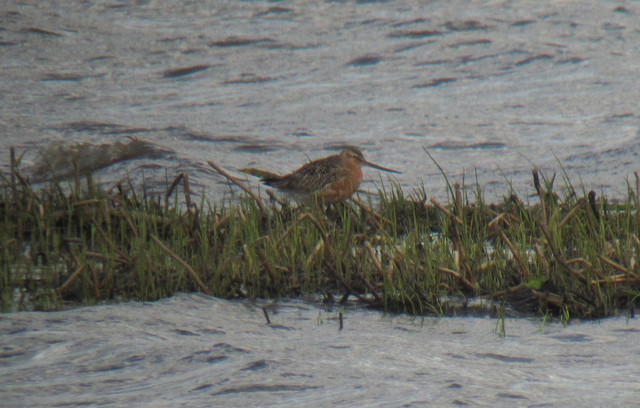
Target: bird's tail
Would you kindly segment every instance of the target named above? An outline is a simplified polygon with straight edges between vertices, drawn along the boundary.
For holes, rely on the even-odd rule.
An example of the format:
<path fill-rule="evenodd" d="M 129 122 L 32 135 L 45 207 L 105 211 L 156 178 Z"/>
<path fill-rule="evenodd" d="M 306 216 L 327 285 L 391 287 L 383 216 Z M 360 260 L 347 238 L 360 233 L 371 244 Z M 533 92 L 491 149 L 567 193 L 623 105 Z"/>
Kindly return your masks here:
<path fill-rule="evenodd" d="M 281 180 L 282 180 L 282 176 L 275 173 L 270 172 L 255 168 L 243 168 L 238 170 L 243 172 L 260 178 L 262 182 L 269 186 L 273 186 L 272 183 L 276 183 Z"/>

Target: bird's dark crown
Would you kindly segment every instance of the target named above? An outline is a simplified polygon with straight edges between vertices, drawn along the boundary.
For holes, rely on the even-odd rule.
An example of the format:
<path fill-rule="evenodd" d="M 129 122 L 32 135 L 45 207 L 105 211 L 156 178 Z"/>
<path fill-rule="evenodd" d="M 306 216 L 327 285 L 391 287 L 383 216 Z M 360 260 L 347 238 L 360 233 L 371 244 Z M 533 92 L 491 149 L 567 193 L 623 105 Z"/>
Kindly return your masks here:
<path fill-rule="evenodd" d="M 342 155 L 346 155 L 348 157 L 352 157 L 361 162 L 364 162 L 364 157 L 360 149 L 357 148 L 352 146 L 348 146 L 343 149 L 341 153 Z"/>

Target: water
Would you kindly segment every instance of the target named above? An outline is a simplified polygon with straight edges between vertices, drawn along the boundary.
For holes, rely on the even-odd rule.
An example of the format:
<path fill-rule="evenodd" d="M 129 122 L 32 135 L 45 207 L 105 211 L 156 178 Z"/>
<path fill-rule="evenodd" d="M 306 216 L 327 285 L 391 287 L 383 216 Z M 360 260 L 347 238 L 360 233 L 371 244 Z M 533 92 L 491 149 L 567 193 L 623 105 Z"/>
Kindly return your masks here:
<path fill-rule="evenodd" d="M 429 196 L 444 197 L 444 179 L 423 150 L 427 148 L 452 180 L 479 181 L 491 201 L 512 187 L 523 197 L 531 193 L 532 166 L 551 172 L 564 170 L 573 182 L 615 198 L 626 195 L 626 181 L 638 168 L 639 130 L 640 3 L 629 1 L 519 1 L 342 2 L 292 1 L 71 2 L 5 1 L 0 5 L 0 170 L 8 171 L 8 147 L 17 146 L 25 173 L 40 162 L 39 151 L 53 142 L 115 144 L 133 135 L 171 153 L 121 162 L 96 172 L 97 179 L 110 184 L 126 175 L 153 183 L 182 171 L 189 172 L 192 189 L 219 198 L 231 189 L 205 162 L 211 160 L 231 171 L 250 166 L 278 172 L 293 169 L 311 158 L 325 156 L 344 143 L 359 145 L 369 160 L 404 172 L 396 178 L 406 190 L 423 186 Z M 562 326 L 528 319 L 507 320 L 505 339 L 495 334 L 497 322 L 489 318 L 420 319 L 347 309 L 344 330 L 338 332 L 337 313 L 300 301 L 284 301 L 268 326 L 259 306 L 186 294 L 160 302 L 111 305 L 53 313 L 19 313 L 0 316 L 0 396 L 4 406 L 75 406 L 79 405 L 196 406 L 636 406 L 639 393 L 638 323 L 617 318 Z M 373 190 L 381 175 L 367 168 L 364 189 Z"/>
<path fill-rule="evenodd" d="M 125 174 L 154 181 L 172 179 L 178 171 L 188 171 L 197 189 L 219 198 L 231 189 L 205 162 L 210 159 L 232 172 L 248 165 L 280 173 L 335 151 L 337 145 L 348 143 L 360 146 L 369 160 L 404 172 L 397 179 L 406 190 L 424 186 L 429 196 L 445 197 L 445 181 L 424 151 L 426 147 L 453 181 L 481 182 L 490 202 L 515 189 L 523 198 L 532 193 L 531 170 L 535 165 L 561 179 L 563 168 L 574 184 L 615 198 L 626 196 L 626 181 L 637 169 L 640 116 L 638 112 L 640 51 L 639 3 L 628 1 L 454 1 L 236 2 L 211 1 L 67 2 L 8 1 L 0 5 L 0 133 L 0 152 L 13 145 L 25 152 L 24 168 L 39 161 L 38 149 L 53 141 L 115 143 L 130 134 L 174 152 L 163 158 L 133 160 L 116 165 L 97 173 L 102 182 L 115 182 Z M 376 170 L 366 169 L 364 189 L 373 190 L 381 176 Z M 9 155 L 1 154 L 0 162 L 6 170 Z"/>
<path fill-rule="evenodd" d="M 338 309 L 326 310 L 318 304 L 298 300 L 283 301 L 270 311 L 271 325 L 266 324 L 261 302 L 227 301 L 200 295 L 181 295 L 154 303 L 133 302 L 50 313 L 28 312 L 0 316 L 0 392 L 4 407 L 37 406 L 298 406 L 378 406 L 382 407 L 475 406 L 583 407 L 588 406 L 636 406 L 640 392 L 640 326 L 635 319 L 611 318 L 593 322 L 576 322 L 566 326 L 533 319 L 506 319 L 504 337 L 498 336 L 499 320 L 487 318 L 416 318 L 403 315 L 388 315 L 351 306 L 344 311 L 343 330 L 339 330 Z"/>

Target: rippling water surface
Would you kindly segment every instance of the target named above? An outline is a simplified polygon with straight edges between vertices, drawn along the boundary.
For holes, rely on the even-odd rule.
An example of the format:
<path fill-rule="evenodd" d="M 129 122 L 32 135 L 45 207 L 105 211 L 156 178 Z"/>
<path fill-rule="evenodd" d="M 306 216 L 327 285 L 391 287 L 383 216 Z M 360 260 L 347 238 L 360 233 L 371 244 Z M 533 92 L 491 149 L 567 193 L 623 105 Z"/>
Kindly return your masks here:
<path fill-rule="evenodd" d="M 635 319 L 612 318 L 594 322 L 576 322 L 566 326 L 527 319 L 506 319 L 503 337 L 499 336 L 500 321 L 488 318 L 414 318 L 403 315 L 391 315 L 350 307 L 343 311 L 343 330 L 339 330 L 338 309 L 328 310 L 317 304 L 300 301 L 283 301 L 270 309 L 271 325 L 266 324 L 261 303 L 228 301 L 197 295 L 181 295 L 154 303 L 131 303 L 93 307 L 53 313 L 32 312 L 0 315 L 0 381 L 3 406 L 76 406 L 95 405 L 118 406 L 371 406 L 390 407 L 477 406 L 583 407 L 610 406 L 636 406 L 640 389 L 640 326 Z"/>
<path fill-rule="evenodd" d="M 532 193 L 530 172 L 534 165 L 553 172 L 563 167 L 573 182 L 614 197 L 626 195 L 626 178 L 638 169 L 639 132 L 640 3 L 632 1 L 519 1 L 295 1 L 141 1 L 133 2 L 3 1 L 0 7 L 0 169 L 8 170 L 8 147 L 17 146 L 26 174 L 52 142 L 123 143 L 129 135 L 153 144 L 159 153 L 105 167 L 96 177 L 110 183 L 126 174 L 153 182 L 186 170 L 194 184 L 217 198 L 230 189 L 205 163 L 210 159 L 231 171 L 248 166 L 284 172 L 347 143 L 360 146 L 369 160 L 404 172 L 397 179 L 406 190 L 424 185 L 428 196 L 444 196 L 444 180 L 423 149 L 427 149 L 453 180 L 480 181 L 490 201 L 508 192 L 509 184 L 522 194 Z M 154 303 L 131 303 L 51 313 L 21 313 L 0 315 L 0 396 L 3 406 L 361 406 L 635 406 L 640 394 L 640 353 L 636 320 L 612 319 L 561 326 L 528 319 L 507 320 L 505 339 L 494 333 L 498 322 L 488 318 L 412 318 L 356 309 L 345 310 L 345 329 L 338 331 L 337 312 L 299 301 L 282 302 L 268 326 L 259 305 L 185 295 Z M 367 168 L 365 189 L 372 190 L 381 175 Z"/>
<path fill-rule="evenodd" d="M 405 172 L 397 180 L 407 189 L 424 185 L 429 195 L 443 197 L 445 181 L 424 151 L 426 147 L 452 179 L 474 183 L 476 178 L 485 186 L 489 201 L 508 193 L 508 184 L 524 195 L 531 193 L 531 170 L 534 165 L 553 172 L 564 168 L 574 183 L 616 197 L 626 194 L 626 178 L 638 169 L 639 130 L 640 3 L 631 1 L 520 1 L 339 1 L 333 2 L 299 1 L 63 2 L 9 1 L 0 6 L 0 105 L 1 152 L 11 145 L 28 150 L 24 165 L 38 161 L 37 148 L 55 140 L 114 143 L 131 134 L 174 152 L 162 159 L 133 160 L 101 171 L 101 181 L 119 180 L 124 172 L 157 180 L 184 170 L 209 193 L 223 195 L 230 187 L 205 164 L 209 159 L 232 171 L 249 165 L 273 171 L 288 171 L 310 159 L 326 155 L 343 143 L 359 145 L 370 160 Z M 380 181 L 377 171 L 368 169 L 365 178 Z M 6 153 L 0 159 L 6 167 Z"/>

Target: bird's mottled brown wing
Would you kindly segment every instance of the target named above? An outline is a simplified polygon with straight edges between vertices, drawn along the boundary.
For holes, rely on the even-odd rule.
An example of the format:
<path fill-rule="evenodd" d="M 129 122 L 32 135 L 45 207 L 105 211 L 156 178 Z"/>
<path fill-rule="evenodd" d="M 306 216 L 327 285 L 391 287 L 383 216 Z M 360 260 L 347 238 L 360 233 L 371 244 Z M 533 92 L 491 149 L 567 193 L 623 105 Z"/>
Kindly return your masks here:
<path fill-rule="evenodd" d="M 337 155 L 310 162 L 293 172 L 278 179 L 262 179 L 266 184 L 284 191 L 289 191 L 299 193 L 313 193 L 318 191 L 327 185 L 343 177 L 349 176 L 347 172 L 341 165 L 341 161 L 340 156 Z"/>

